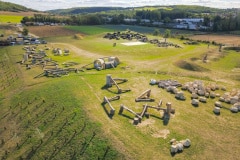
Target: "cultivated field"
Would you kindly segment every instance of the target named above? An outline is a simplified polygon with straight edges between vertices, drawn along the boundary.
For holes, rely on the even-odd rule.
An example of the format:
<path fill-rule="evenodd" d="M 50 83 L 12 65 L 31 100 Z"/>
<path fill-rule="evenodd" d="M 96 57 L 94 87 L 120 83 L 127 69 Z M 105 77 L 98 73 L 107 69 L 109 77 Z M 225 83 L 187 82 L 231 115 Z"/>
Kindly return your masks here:
<path fill-rule="evenodd" d="M 73 36 L 75 34 L 79 33 L 79 32 L 71 30 L 65 29 L 64 27 L 60 26 L 30 26 L 32 27 L 28 27 L 29 32 L 34 34 L 35 35 L 39 37 L 47 37 L 64 36 Z"/>
<path fill-rule="evenodd" d="M 240 46 L 240 36 L 228 35 L 218 35 L 210 34 L 208 35 L 199 35 L 191 36 L 190 38 L 194 40 L 197 40 L 210 41 L 210 42 L 215 41 L 216 43 L 220 43 L 225 44 L 229 46 Z"/>
<path fill-rule="evenodd" d="M 239 155 L 240 132 L 239 113 L 233 113 L 229 110 L 232 105 L 224 102 L 220 115 L 213 114 L 214 104 L 220 98 L 207 98 L 207 103 L 199 103 L 198 107 L 191 105 L 191 94 L 185 90 L 186 101 L 177 100 L 174 95 L 157 86 L 148 84 L 151 79 L 162 80 L 173 79 L 183 84 L 197 80 L 203 82 L 205 86 L 218 86 L 227 90 L 225 91 L 220 89 L 213 92 L 223 95 L 226 91 L 232 94 L 240 87 L 240 52 L 220 50 L 218 46 L 204 44 L 188 45 L 176 38 L 168 38 L 167 42 L 178 44 L 180 48 L 170 47 L 159 47 L 154 44 L 136 45 L 128 46 L 121 43 L 138 42 L 134 39 L 130 41 L 125 39 L 111 40 L 103 38 L 106 32 L 118 31 L 121 26 L 112 27 L 106 26 L 103 32 L 104 26 L 100 26 L 97 33 L 93 34 L 84 33 L 84 37 L 80 39 L 74 38 L 74 34 L 81 34 L 81 27 L 72 31 L 66 30 L 62 27 L 46 26 L 48 27 L 29 27 L 30 32 L 47 40 L 49 44 L 37 46 L 37 50 L 44 50 L 50 59 L 58 62 L 58 67 L 64 67 L 65 62 L 73 62 L 80 72 L 54 78 L 42 76 L 43 70 L 41 65 L 34 66 L 30 69 L 19 63 L 22 59 L 24 53 L 23 46 L 15 46 L 0 48 L 1 81 L 0 92 L 1 115 L 0 120 L 0 155 L 2 159 L 142 159 L 228 159 L 235 160 Z M 139 125 L 133 125 L 134 115 L 124 110 L 122 114 L 118 114 L 121 104 L 140 114 L 145 104 L 156 106 L 161 99 L 163 103 L 161 108 L 166 108 L 166 103 L 170 101 L 176 113 L 171 115 L 167 124 L 164 120 L 162 111 L 148 109 L 149 118 L 144 117 Z M 91 63 L 89 67 L 93 67 L 93 61 L 100 57 L 117 56 L 120 60 L 120 65 L 114 68 L 98 71 L 94 69 L 85 69 L 81 72 L 82 66 Z M 191 146 L 174 155 L 170 153 L 170 140 L 174 138 L 178 140 L 191 139 Z M 115 86 L 106 89 L 106 74 L 111 74 L 113 78 L 127 78 L 127 82 L 118 85 L 123 89 L 128 89 L 132 91 L 120 94 Z M 110 102 L 115 109 L 115 116 L 109 117 L 109 106 L 103 103 L 103 96 L 112 97 L 119 95 L 121 99 Z M 135 98 L 147 89 L 151 89 L 151 96 L 156 102 L 135 102 Z M 67 49 L 71 51 L 68 56 L 55 56 L 51 50 L 55 48 Z M 158 39 L 162 42 L 166 40 L 160 36 L 156 37 L 148 34 L 149 39 Z M 89 28 L 88 33 L 94 33 L 98 27 Z M 207 55 L 207 59 L 204 63 L 203 58 Z M 150 32 L 147 27 L 145 33 Z M 134 31 L 134 26 L 130 26 Z M 45 50 L 47 46 L 49 50 Z"/>

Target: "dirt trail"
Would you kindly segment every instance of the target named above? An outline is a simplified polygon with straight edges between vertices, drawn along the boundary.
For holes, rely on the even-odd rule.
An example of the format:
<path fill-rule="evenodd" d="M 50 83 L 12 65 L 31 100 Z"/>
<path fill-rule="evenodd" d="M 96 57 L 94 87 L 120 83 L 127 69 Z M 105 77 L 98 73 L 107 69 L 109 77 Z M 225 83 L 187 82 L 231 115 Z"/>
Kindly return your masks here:
<path fill-rule="evenodd" d="M 95 53 L 90 52 L 79 48 L 73 45 L 65 43 L 50 43 L 53 45 L 63 45 L 68 47 L 65 47 L 69 49 L 78 55 L 80 56 L 84 56 L 90 58 L 104 57 L 106 56 Z"/>

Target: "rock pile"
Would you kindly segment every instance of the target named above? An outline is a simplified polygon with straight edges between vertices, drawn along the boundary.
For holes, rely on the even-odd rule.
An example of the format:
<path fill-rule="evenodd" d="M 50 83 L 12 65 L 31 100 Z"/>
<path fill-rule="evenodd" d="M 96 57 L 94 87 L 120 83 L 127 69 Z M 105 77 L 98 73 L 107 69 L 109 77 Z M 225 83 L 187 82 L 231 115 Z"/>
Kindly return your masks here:
<path fill-rule="evenodd" d="M 171 146 L 171 149 L 170 150 L 171 154 L 175 154 L 183 151 L 184 148 L 187 148 L 191 146 L 191 141 L 189 139 L 178 141 L 176 139 L 172 139 L 170 142 Z"/>

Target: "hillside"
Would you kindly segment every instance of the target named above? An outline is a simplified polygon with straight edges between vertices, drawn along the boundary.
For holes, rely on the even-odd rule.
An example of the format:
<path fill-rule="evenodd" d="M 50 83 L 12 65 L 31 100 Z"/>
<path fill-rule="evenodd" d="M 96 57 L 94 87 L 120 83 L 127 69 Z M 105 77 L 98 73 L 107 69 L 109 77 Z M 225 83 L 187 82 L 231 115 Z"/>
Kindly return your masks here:
<path fill-rule="evenodd" d="M 0 1 L 0 11 L 4 11 L 19 12 L 31 12 L 35 11 L 35 12 L 37 11 L 29 8 L 24 7 L 24 6 L 8 2 L 4 2 Z"/>
<path fill-rule="evenodd" d="M 159 10 L 178 11 L 182 11 L 194 13 L 216 13 L 225 11 L 222 9 L 213 8 L 201 6 L 193 5 L 172 5 L 170 6 L 152 6 L 134 7 L 130 8 L 116 7 L 80 7 L 65 9 L 49 10 L 48 12 L 56 14 L 74 14 L 93 13 L 97 13 L 104 12 L 102 13 L 115 12 L 127 12 L 130 10 L 134 11 L 141 10 Z"/>
<path fill-rule="evenodd" d="M 125 8 L 117 7 L 75 7 L 77 8 L 61 9 L 53 10 L 49 10 L 48 12 L 56 14 L 79 14 L 90 13 L 105 12 L 116 10 L 125 10 Z"/>

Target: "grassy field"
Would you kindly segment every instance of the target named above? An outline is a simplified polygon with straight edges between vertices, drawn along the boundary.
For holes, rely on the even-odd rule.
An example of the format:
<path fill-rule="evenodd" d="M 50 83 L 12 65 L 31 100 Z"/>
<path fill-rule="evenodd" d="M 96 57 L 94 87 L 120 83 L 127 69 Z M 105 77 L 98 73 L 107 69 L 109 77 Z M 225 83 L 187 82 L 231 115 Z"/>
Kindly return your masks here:
<path fill-rule="evenodd" d="M 16 15 L 4 15 L 0 14 L 0 23 L 20 23 L 23 17 L 24 16 Z"/>
<path fill-rule="evenodd" d="M 106 56 L 118 56 L 121 62 L 117 68 L 99 71 L 95 69 L 77 73 L 71 73 L 67 76 L 56 78 L 45 77 L 33 78 L 43 72 L 40 65 L 27 70 L 25 65 L 17 63 L 21 61 L 24 50 L 19 46 L 0 48 L 1 68 L 0 105 L 1 103 L 0 132 L 1 148 L 0 155 L 2 159 L 116 159 L 236 159 L 239 154 L 240 135 L 239 130 L 239 113 L 234 114 L 229 111 L 231 104 L 225 104 L 219 117 L 212 113 L 216 99 L 207 98 L 207 103 L 201 103 L 198 108 L 191 105 L 190 93 L 184 91 L 187 101 L 178 101 L 173 95 L 154 85 L 149 85 L 150 79 L 162 80 L 173 79 L 183 84 L 190 81 L 199 80 L 203 81 L 206 86 L 213 84 L 226 87 L 229 93 L 235 88 L 240 88 L 240 78 L 239 65 L 240 54 L 235 51 L 225 51 L 219 52 L 219 47 L 211 45 L 209 47 L 205 44 L 193 45 L 186 45 L 179 39 L 170 38 L 166 41 L 182 46 L 179 48 L 170 47 L 166 48 L 158 47 L 152 43 L 139 46 L 126 46 L 122 44 L 125 40 L 110 40 L 102 38 L 106 32 L 119 30 L 124 26 L 88 27 L 69 28 L 86 35 L 81 39 L 75 39 L 72 35 L 47 37 L 48 47 L 53 48 L 66 48 L 70 50 L 70 56 L 54 56 L 51 50 L 46 51 L 49 57 L 59 62 L 61 68 L 63 62 L 79 62 L 78 68 L 92 62 L 98 58 Z M 171 117 L 168 124 L 164 124 L 161 111 L 149 110 L 150 117 L 143 119 L 139 125 L 132 125 L 134 116 L 125 110 L 122 115 L 117 114 L 122 103 L 136 112 L 141 112 L 143 104 L 156 105 L 159 100 L 163 101 L 163 108 L 167 107 L 165 102 L 171 102 L 176 111 Z M 191 147 L 176 155 L 171 155 L 169 141 L 173 138 L 180 140 L 188 138 L 192 141 Z M 115 78 L 127 78 L 128 82 L 118 85 L 123 89 L 131 89 L 130 92 L 118 94 L 116 87 L 105 88 L 106 74 L 110 74 Z M 109 107 L 102 104 L 104 96 L 111 97 L 121 95 L 120 100 L 111 102 L 112 106 L 117 110 L 112 118 L 108 118 Z M 135 98 L 147 89 L 151 89 L 151 98 L 155 98 L 155 102 L 135 102 Z M 203 64 L 202 59 L 207 53 L 209 62 Z M 157 38 L 161 41 L 165 40 L 161 37 L 155 37 L 147 35 L 151 38 Z M 221 95 L 225 92 L 218 89 L 216 93 Z M 38 45 L 37 49 L 44 49 L 45 45 Z M 138 26 L 129 30 L 139 30 Z M 113 43 L 118 44 L 113 48 Z M 146 28 L 146 33 L 150 28 Z"/>

